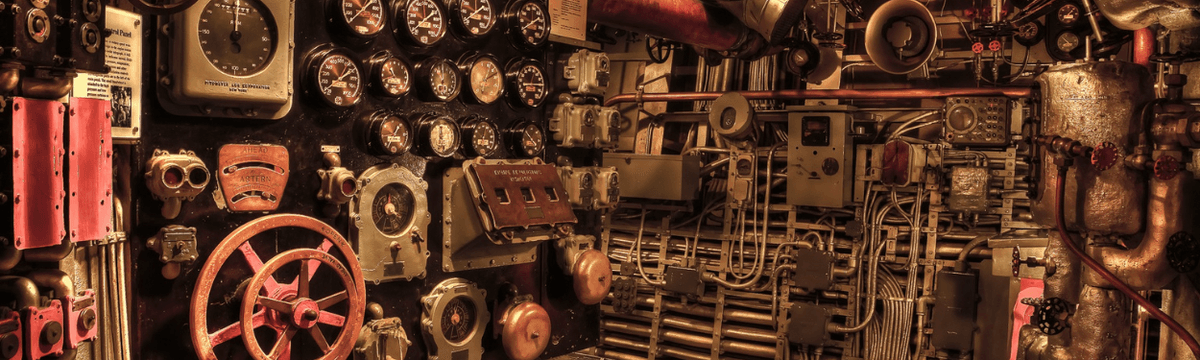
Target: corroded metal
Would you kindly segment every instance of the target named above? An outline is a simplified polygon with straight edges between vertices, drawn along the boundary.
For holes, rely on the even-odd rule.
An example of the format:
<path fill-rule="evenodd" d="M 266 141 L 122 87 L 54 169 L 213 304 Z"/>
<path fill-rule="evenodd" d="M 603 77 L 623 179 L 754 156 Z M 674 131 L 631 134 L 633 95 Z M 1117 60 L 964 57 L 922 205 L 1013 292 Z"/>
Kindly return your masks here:
<path fill-rule="evenodd" d="M 1055 66 L 1037 78 L 1041 93 L 1042 107 L 1040 116 L 1044 125 L 1040 133 L 1070 138 L 1087 146 L 1095 146 L 1110 141 L 1125 153 L 1131 153 L 1145 127 L 1139 110 L 1151 100 L 1152 94 L 1150 73 L 1143 67 L 1129 62 L 1111 61 L 1109 62 L 1068 64 Z M 1143 208 L 1145 180 L 1143 176 L 1134 170 L 1124 167 L 1115 167 L 1102 172 L 1089 163 L 1082 162 L 1068 171 L 1065 201 L 1065 221 L 1068 227 L 1102 233 L 1132 234 L 1139 231 L 1145 214 Z M 1041 159 L 1039 198 L 1032 203 L 1033 215 L 1044 226 L 1053 226 L 1054 212 L 1053 185 L 1058 174 L 1051 155 L 1044 152 L 1038 155 Z"/>
<path fill-rule="evenodd" d="M 1159 24 L 1169 29 L 1175 30 L 1191 28 L 1200 25 L 1200 13 L 1197 13 L 1197 5 L 1195 1 L 1185 0 L 1097 0 L 1096 3 L 1104 17 L 1117 27 L 1128 30 L 1138 30 L 1154 24 Z"/>

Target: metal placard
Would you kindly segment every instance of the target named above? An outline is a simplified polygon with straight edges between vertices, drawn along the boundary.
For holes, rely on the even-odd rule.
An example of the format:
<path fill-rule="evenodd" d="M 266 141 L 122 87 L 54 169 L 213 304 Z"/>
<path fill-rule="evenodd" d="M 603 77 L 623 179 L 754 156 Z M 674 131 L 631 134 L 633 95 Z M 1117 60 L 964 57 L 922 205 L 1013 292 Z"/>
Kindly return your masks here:
<path fill-rule="evenodd" d="M 487 228 L 494 231 L 503 229 L 526 228 L 538 226 L 552 226 L 577 221 L 566 197 L 565 189 L 554 165 L 538 163 L 511 163 L 481 160 L 464 162 L 464 169 L 473 183 L 472 189 L 473 197 Z"/>
<path fill-rule="evenodd" d="M 142 106 L 142 73 L 143 56 L 142 15 L 112 7 L 107 7 L 105 23 L 106 29 L 112 33 L 105 38 L 105 63 L 111 68 L 107 74 L 95 74 L 81 73 L 73 80 L 72 97 L 110 101 L 112 116 L 111 121 L 112 137 L 117 140 L 134 140 L 140 138 Z"/>
<path fill-rule="evenodd" d="M 277 209 L 284 193 L 289 175 L 289 155 L 287 149 L 281 146 L 264 144 L 252 145 L 231 144 L 220 147 L 218 158 L 218 179 L 224 202 L 230 211 L 272 211 Z"/>
<path fill-rule="evenodd" d="M 65 108 L 62 103 L 52 100 L 42 100 L 15 98 L 12 106 L 13 158 L 13 220 L 15 247 L 21 250 L 59 245 L 65 236 L 63 211 L 65 191 L 63 185 L 63 120 Z"/>
<path fill-rule="evenodd" d="M 73 242 L 87 241 L 104 239 L 112 229 L 112 206 L 111 199 L 113 179 L 111 126 L 110 119 L 112 115 L 109 101 L 83 98 L 71 98 L 69 114 L 70 138 L 69 161 L 69 239 Z"/>

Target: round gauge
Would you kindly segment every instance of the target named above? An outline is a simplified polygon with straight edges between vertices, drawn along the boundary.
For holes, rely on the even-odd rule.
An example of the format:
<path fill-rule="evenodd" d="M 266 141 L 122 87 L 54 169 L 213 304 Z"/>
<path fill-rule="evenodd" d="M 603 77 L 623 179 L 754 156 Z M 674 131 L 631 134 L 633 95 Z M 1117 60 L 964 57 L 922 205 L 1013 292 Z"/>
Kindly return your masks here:
<path fill-rule="evenodd" d="M 460 74 L 456 65 L 451 61 L 445 58 L 433 57 L 421 63 L 418 67 L 418 73 L 420 77 L 421 85 L 428 100 L 445 102 L 452 100 L 457 97 L 461 90 Z"/>
<path fill-rule="evenodd" d="M 959 132 L 967 131 L 972 129 L 976 122 L 976 114 L 970 107 L 964 106 L 957 106 L 949 110 L 946 117 L 948 126 L 952 131 Z"/>
<path fill-rule="evenodd" d="M 435 156 L 444 158 L 452 156 L 458 149 L 460 145 L 459 128 L 449 117 L 443 116 L 431 116 L 427 115 L 418 122 L 417 128 L 422 140 L 421 151 L 428 156 Z"/>
<path fill-rule="evenodd" d="M 504 75 L 496 58 L 490 55 L 480 55 L 469 58 L 460 66 L 468 79 L 468 86 L 473 99 L 480 103 L 487 104 L 492 103 L 501 97 L 504 91 Z"/>
<path fill-rule="evenodd" d="M 412 145 L 412 132 L 408 122 L 398 116 L 384 113 L 377 113 L 369 120 L 367 141 L 371 151 L 379 155 L 394 156 L 409 151 Z"/>
<path fill-rule="evenodd" d="M 1080 39 L 1078 35 L 1074 33 L 1070 32 L 1062 32 L 1058 37 L 1056 41 L 1056 46 L 1061 52 L 1068 53 L 1077 48 L 1080 44 Z"/>
<path fill-rule="evenodd" d="M 537 61 L 530 59 L 511 63 L 507 70 L 513 101 L 527 107 L 539 107 L 548 95 L 548 85 L 543 69 Z"/>
<path fill-rule="evenodd" d="M 493 157 L 499 149 L 500 141 L 500 135 L 497 126 L 492 122 L 481 117 L 473 117 L 463 123 L 462 129 L 462 137 L 467 145 L 463 147 L 464 152 L 469 156 Z"/>
<path fill-rule="evenodd" d="M 495 27 L 497 14 L 493 5 L 492 0 L 459 0 L 455 2 L 451 11 L 456 13 L 454 24 L 467 36 L 474 37 L 485 35 Z"/>
<path fill-rule="evenodd" d="M 446 35 L 446 20 L 443 8 L 439 0 L 409 0 L 396 16 L 397 20 L 404 19 L 404 29 L 397 29 L 398 32 L 404 33 L 405 37 L 422 47 L 430 46 L 441 40 Z"/>
<path fill-rule="evenodd" d="M 375 62 L 374 77 L 375 84 L 383 95 L 394 97 L 398 97 L 408 93 L 411 87 L 411 80 L 410 71 L 408 63 L 398 57 L 388 56 L 382 60 Z"/>
<path fill-rule="evenodd" d="M 1044 31 L 1044 26 L 1036 21 L 1031 21 L 1019 26 L 1015 35 L 1014 40 L 1021 45 L 1028 47 L 1035 45 L 1042 40 Z"/>
<path fill-rule="evenodd" d="M 464 342 L 471 337 L 475 329 L 475 307 L 473 302 L 465 301 L 463 296 L 458 296 L 448 301 L 443 311 L 440 321 L 441 322 L 442 336 L 449 342 L 453 344 L 459 344 Z"/>
<path fill-rule="evenodd" d="M 1080 15 L 1080 9 L 1076 5 L 1072 4 L 1066 4 L 1058 9 L 1057 16 L 1058 20 L 1063 24 L 1069 26 L 1075 24 L 1079 19 Z"/>
<path fill-rule="evenodd" d="M 338 52 L 330 51 L 320 56 L 313 71 L 312 80 L 320 98 L 330 105 L 337 107 L 349 107 L 358 103 L 362 95 L 362 83 L 363 79 L 359 71 L 356 61 L 345 55 Z"/>
<path fill-rule="evenodd" d="M 542 129 L 534 122 L 520 122 L 508 131 L 508 142 L 513 153 L 520 157 L 529 158 L 538 156 L 543 152 L 545 144 L 544 133 Z"/>
<path fill-rule="evenodd" d="M 201 11 L 197 31 L 201 49 L 209 63 L 223 73 L 234 76 L 247 76 L 262 70 L 268 63 L 275 48 L 276 30 L 267 8 L 257 0 L 213 0 Z"/>
<path fill-rule="evenodd" d="M 408 229 L 413 220 L 414 204 L 414 197 L 412 192 L 409 188 L 398 183 L 393 183 L 385 186 L 376 194 L 372 206 L 372 220 L 376 228 L 386 236 L 399 236 Z"/>
<path fill-rule="evenodd" d="M 383 29 L 386 13 L 382 0 L 335 0 L 338 5 L 338 10 L 341 14 L 340 19 L 340 23 L 353 34 L 358 36 L 367 37 L 373 36 L 377 34 Z"/>
<path fill-rule="evenodd" d="M 515 3 L 505 18 L 509 19 L 510 33 L 518 43 L 528 47 L 537 47 L 543 45 L 549 37 L 550 29 L 550 23 L 549 13 L 545 5 L 537 0 L 525 0 Z"/>

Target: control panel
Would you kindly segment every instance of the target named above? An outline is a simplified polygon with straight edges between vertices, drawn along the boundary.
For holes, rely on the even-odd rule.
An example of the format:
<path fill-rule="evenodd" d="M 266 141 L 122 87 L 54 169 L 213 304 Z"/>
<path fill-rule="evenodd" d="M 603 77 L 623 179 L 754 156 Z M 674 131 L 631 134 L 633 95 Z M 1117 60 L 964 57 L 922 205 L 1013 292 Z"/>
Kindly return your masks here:
<path fill-rule="evenodd" d="M 945 139 L 952 144 L 968 146 L 1003 146 L 1009 144 L 1009 131 L 1011 120 L 1009 116 L 1009 99 L 1002 97 L 951 97 L 946 99 L 945 112 Z"/>

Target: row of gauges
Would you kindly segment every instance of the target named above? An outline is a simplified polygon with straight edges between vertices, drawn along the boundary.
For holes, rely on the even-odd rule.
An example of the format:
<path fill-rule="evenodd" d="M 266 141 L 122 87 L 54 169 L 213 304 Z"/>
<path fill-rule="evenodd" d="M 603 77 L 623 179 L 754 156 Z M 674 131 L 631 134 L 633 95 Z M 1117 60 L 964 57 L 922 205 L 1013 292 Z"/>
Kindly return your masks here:
<path fill-rule="evenodd" d="M 424 101 L 448 102 L 458 97 L 464 84 L 468 90 L 466 98 L 471 102 L 481 104 L 491 104 L 503 97 L 507 90 L 512 105 L 531 108 L 540 106 L 548 94 L 548 84 L 542 64 L 535 59 L 516 58 L 503 65 L 494 55 L 479 53 L 468 53 L 457 62 L 441 57 L 430 57 L 411 67 L 408 61 L 398 56 L 385 52 L 378 54 L 368 61 L 370 72 L 366 77 L 360 72 L 358 64 L 347 52 L 332 47 L 312 52 L 309 61 L 308 81 L 312 92 L 326 104 L 338 108 L 352 107 L 362 99 L 367 79 L 377 95 L 385 97 L 398 97 L 407 94 L 414 88 L 417 96 Z"/>
<path fill-rule="evenodd" d="M 465 39 L 476 39 L 489 34 L 502 22 L 506 24 L 506 32 L 518 46 L 527 49 L 537 48 L 545 44 L 550 32 L 549 15 L 546 5 L 539 0 L 520 0 L 511 5 L 500 14 L 495 0 L 447 0 L 445 5 L 441 0 L 398 0 L 391 4 L 396 35 L 410 45 L 422 48 L 432 46 L 446 37 L 448 29 L 452 27 L 459 37 Z M 378 35 L 383 29 L 387 13 L 383 0 L 331 0 L 331 19 L 341 30 L 354 37 L 366 39 Z"/>
<path fill-rule="evenodd" d="M 396 156 L 414 149 L 416 154 L 423 156 L 447 158 L 460 151 L 464 156 L 492 158 L 499 156 L 502 145 L 506 145 L 511 157 L 528 158 L 539 156 L 545 148 L 545 137 L 542 128 L 532 121 L 517 121 L 510 127 L 502 129 L 494 122 L 478 115 L 470 115 L 457 122 L 449 116 L 432 114 L 414 114 L 406 117 L 382 111 L 370 115 L 366 120 L 366 144 L 371 153 L 381 156 Z"/>

